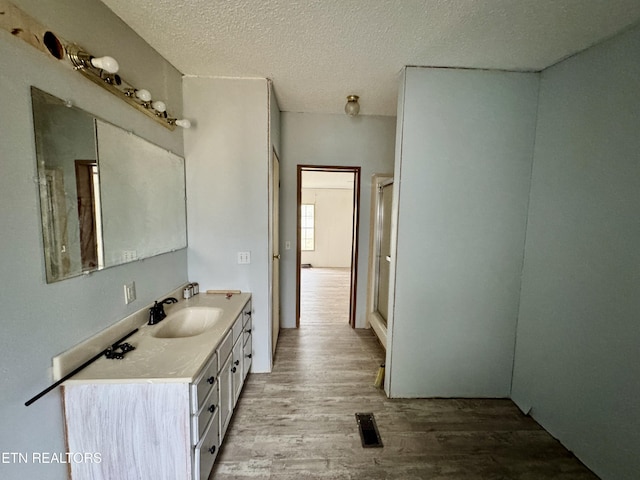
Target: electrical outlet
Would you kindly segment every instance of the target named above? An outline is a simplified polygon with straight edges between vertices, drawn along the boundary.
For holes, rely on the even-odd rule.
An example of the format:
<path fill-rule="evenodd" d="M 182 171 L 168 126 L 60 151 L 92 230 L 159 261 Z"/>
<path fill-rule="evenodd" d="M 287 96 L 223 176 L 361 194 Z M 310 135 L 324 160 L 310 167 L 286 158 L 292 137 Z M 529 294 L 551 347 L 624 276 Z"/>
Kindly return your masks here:
<path fill-rule="evenodd" d="M 130 282 L 132 283 L 126 284 L 124 286 L 124 290 L 125 304 L 129 304 L 135 300 L 136 299 L 135 282 Z"/>
<path fill-rule="evenodd" d="M 240 264 L 249 264 L 251 263 L 251 259 L 250 252 L 238 252 L 237 257 L 237 263 Z"/>
<path fill-rule="evenodd" d="M 122 258 L 123 262 L 131 262 L 137 260 L 137 251 L 135 250 L 124 250 L 122 253 Z"/>

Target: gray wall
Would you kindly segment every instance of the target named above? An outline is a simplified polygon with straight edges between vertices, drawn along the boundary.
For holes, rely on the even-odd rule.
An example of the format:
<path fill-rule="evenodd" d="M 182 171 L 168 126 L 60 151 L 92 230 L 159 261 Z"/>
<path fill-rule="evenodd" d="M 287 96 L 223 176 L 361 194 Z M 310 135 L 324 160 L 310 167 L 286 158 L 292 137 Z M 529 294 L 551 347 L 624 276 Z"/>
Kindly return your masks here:
<path fill-rule="evenodd" d="M 369 116 L 351 118 L 345 115 L 312 114 L 281 112 L 282 135 L 280 216 L 281 222 L 280 236 L 281 246 L 281 327 L 286 328 L 295 328 L 296 286 L 297 165 L 361 166 L 360 219 L 356 327 L 363 328 L 366 323 L 366 302 L 371 178 L 374 173 L 391 173 L 393 169 L 395 129 L 395 117 Z M 291 241 L 291 250 L 284 250 L 285 241 Z"/>
<path fill-rule="evenodd" d="M 526 245 L 512 397 L 523 410 L 531 409 L 532 416 L 603 478 L 609 480 L 637 479 L 640 471 L 640 321 L 640 224 L 638 216 L 640 199 L 640 28 L 590 49 L 543 72 Z"/>
<path fill-rule="evenodd" d="M 538 74 L 446 69 L 407 68 L 400 110 L 401 134 L 400 156 L 395 163 L 394 203 L 399 212 L 391 268 L 395 270 L 395 305 L 390 316 L 390 395 L 396 397 L 509 397 L 532 156 L 538 88 Z"/>
<path fill-rule="evenodd" d="M 185 116 L 197 119 L 197 126 L 185 133 L 188 208 L 189 276 L 192 281 L 198 281 L 202 289 L 237 289 L 252 292 L 254 354 L 252 368 L 253 372 L 266 372 L 271 370 L 270 336 L 270 303 L 269 280 L 271 259 L 268 248 L 268 167 L 271 150 L 268 140 L 269 104 L 269 82 L 264 79 L 224 79 L 187 77 L 184 81 Z M 237 264 L 237 254 L 241 251 L 251 251 L 251 264 Z"/>
<path fill-rule="evenodd" d="M 30 93 L 30 86 L 34 85 L 63 99 L 70 99 L 78 106 L 111 122 L 131 130 L 153 142 L 182 154 L 182 135 L 180 131 L 170 132 L 60 62 L 0 30 L 0 103 L 3 113 L 0 117 L 0 166 L 0 244 L 2 327 L 0 338 L 0 370 L 2 382 L 0 393 L 0 452 L 26 452 L 65 452 L 61 399 L 58 388 L 29 407 L 24 407 L 24 402 L 50 384 L 52 357 L 98 332 L 186 281 L 186 250 L 113 268 L 50 285 L 45 284 L 45 276 L 36 173 L 36 163 Z M 112 54 L 120 61 L 122 77 L 137 85 L 143 85 L 168 103 L 171 112 L 181 112 L 181 75 L 98 1 L 59 0 L 55 2 L 33 1 L 15 2 L 62 37 L 76 42 L 97 54 Z M 29 464 L 0 464 L 0 477 L 7 480 L 31 478 L 60 480 L 68 477 L 65 464 Z M 137 301 L 124 306 L 123 284 L 136 281 Z"/>
<path fill-rule="evenodd" d="M 269 123 L 269 132 L 272 145 L 279 157 L 281 155 L 281 113 L 279 107 L 275 90 L 271 81 L 269 81 L 269 108 L 270 112 Z"/>

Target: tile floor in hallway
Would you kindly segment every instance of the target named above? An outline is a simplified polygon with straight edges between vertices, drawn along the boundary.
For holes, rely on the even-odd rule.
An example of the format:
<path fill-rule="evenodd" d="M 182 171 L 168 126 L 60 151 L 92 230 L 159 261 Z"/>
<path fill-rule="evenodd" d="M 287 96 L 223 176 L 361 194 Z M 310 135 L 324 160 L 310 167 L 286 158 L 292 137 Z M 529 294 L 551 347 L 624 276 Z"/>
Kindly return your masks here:
<path fill-rule="evenodd" d="M 273 372 L 269 374 L 250 374 L 212 474 L 213 480 L 263 479 L 302 480 L 306 479 L 491 480 L 503 479 L 534 480 L 593 480 L 597 478 L 534 421 L 523 415 L 511 401 L 506 399 L 389 399 L 373 385 L 379 364 L 384 361 L 384 352 L 371 330 L 352 330 L 345 321 L 335 323 L 310 322 L 299 329 L 286 329 L 281 331 Z M 355 412 L 374 412 L 384 448 L 362 448 L 355 418 Z"/>

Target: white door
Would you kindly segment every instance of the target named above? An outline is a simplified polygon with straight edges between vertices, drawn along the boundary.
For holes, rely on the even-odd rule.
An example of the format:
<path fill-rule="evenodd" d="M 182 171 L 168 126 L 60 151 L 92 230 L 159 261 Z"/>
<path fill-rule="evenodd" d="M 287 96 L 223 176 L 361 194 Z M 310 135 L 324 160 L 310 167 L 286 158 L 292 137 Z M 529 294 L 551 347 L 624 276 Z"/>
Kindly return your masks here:
<path fill-rule="evenodd" d="M 279 193 L 280 189 L 279 168 L 279 158 L 273 149 L 271 171 L 272 169 L 271 182 L 271 217 L 272 221 L 271 230 L 273 254 L 272 261 L 272 322 L 272 343 L 272 363 L 274 358 L 280 327 L 279 275 L 280 260 L 279 241 Z"/>

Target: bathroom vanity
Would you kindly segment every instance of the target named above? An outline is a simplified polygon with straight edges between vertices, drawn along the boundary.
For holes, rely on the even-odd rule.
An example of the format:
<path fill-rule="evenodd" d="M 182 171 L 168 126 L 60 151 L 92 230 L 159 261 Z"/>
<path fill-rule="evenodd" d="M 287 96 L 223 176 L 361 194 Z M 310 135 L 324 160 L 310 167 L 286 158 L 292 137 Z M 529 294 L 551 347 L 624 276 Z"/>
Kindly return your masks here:
<path fill-rule="evenodd" d="M 63 391 L 68 452 L 99 454 L 100 461 L 70 464 L 71 479 L 174 480 L 205 480 L 209 477 L 251 364 L 252 352 L 251 296 L 245 293 L 227 298 L 223 295 L 201 294 L 166 307 L 167 317 L 157 325 L 144 325 L 128 341 L 136 348 L 119 361 L 101 358 L 64 384 Z M 205 323 L 204 312 L 210 317 Z"/>

